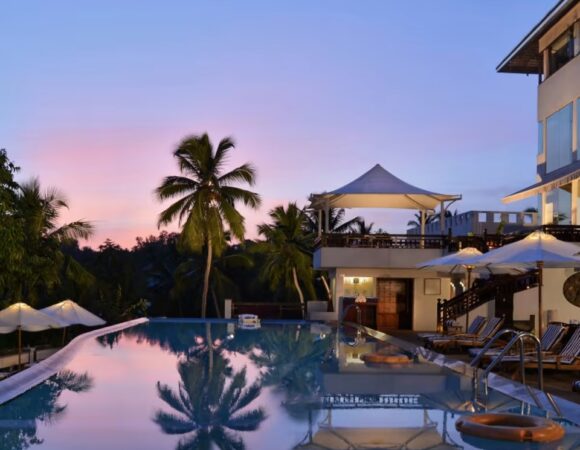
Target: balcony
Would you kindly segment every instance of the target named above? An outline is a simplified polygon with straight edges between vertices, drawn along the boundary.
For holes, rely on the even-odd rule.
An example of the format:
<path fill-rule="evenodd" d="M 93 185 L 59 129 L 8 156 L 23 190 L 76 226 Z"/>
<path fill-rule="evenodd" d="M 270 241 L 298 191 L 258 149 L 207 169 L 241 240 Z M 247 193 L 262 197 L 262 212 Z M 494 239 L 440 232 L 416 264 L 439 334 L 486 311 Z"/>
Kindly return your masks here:
<path fill-rule="evenodd" d="M 540 229 L 555 236 L 559 239 L 570 242 L 580 242 L 580 226 L 572 225 L 547 225 L 539 227 L 530 227 L 524 232 L 505 234 L 485 234 L 474 236 L 430 235 L 374 234 L 365 235 L 355 234 L 324 234 L 318 239 L 313 258 L 314 269 L 349 268 L 387 268 L 414 269 L 420 263 L 466 247 L 474 247 L 483 252 L 520 240 L 536 229 Z"/>

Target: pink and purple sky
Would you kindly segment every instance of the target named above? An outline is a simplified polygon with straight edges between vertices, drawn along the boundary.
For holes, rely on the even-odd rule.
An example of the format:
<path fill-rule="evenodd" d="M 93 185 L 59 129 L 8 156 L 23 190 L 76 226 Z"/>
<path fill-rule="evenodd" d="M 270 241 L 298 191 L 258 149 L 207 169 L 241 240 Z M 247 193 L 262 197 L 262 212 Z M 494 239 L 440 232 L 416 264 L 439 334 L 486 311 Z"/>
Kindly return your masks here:
<path fill-rule="evenodd" d="M 305 204 L 308 194 L 341 187 L 378 163 L 405 181 L 433 191 L 464 195 L 455 206 L 461 212 L 473 209 L 521 210 L 535 202 L 501 205 L 501 197 L 534 182 L 536 145 L 536 77 L 495 73 L 496 65 L 553 5 L 555 0 L 417 1 L 371 0 L 230 1 L 58 0 L 4 0 L 0 6 L 0 145 L 21 168 L 20 181 L 37 175 L 44 186 L 56 186 L 67 194 L 71 208 L 64 220 L 83 218 L 93 221 L 98 231 L 89 244 L 95 247 L 108 238 L 130 248 L 137 237 L 157 233 L 156 218 L 162 207 L 152 193 L 165 175 L 177 173 L 171 152 L 184 135 L 208 132 L 215 142 L 229 134 L 238 142 L 230 165 L 251 161 L 258 169 L 257 191 L 263 196 L 263 208 L 247 215 L 248 237 L 256 237 L 255 225 L 265 220 L 268 209 L 290 200 Z M 356 211 L 351 215 L 362 214 L 389 232 L 402 232 L 413 211 Z"/>

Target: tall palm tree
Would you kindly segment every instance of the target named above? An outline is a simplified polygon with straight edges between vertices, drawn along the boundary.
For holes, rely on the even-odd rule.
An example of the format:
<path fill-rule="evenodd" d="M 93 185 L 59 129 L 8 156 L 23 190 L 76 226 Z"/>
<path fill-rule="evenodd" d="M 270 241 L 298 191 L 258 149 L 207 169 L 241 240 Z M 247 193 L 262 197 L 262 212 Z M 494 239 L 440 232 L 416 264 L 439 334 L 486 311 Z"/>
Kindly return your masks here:
<path fill-rule="evenodd" d="M 179 241 L 183 249 L 198 252 L 205 252 L 206 260 L 202 295 L 201 316 L 206 316 L 209 281 L 213 254 L 220 255 L 226 245 L 225 235 L 228 230 L 234 238 L 243 241 L 245 232 L 244 218 L 234 207 L 239 202 L 256 210 L 260 204 L 259 194 L 234 186 L 240 182 L 254 185 L 256 176 L 254 167 L 247 163 L 225 173 L 223 172 L 229 151 L 235 146 L 231 138 L 223 138 L 215 149 L 206 132 L 200 136 L 191 136 L 184 139 L 173 153 L 179 166 L 180 175 L 166 177 L 156 191 L 157 197 L 161 201 L 178 197 L 180 198 L 159 214 L 158 226 L 166 225 L 177 219 L 182 227 Z"/>
<path fill-rule="evenodd" d="M 300 282 L 302 282 L 308 293 L 313 295 L 311 256 L 311 251 L 313 240 L 313 235 L 305 232 L 306 215 L 304 211 L 298 207 L 296 203 L 290 203 L 286 209 L 282 206 L 278 206 L 268 213 L 273 222 L 272 224 L 262 224 L 258 226 L 259 234 L 267 239 L 260 248 L 267 254 L 262 274 L 265 279 L 269 279 L 271 287 L 275 289 L 282 285 L 288 288 L 294 286 L 303 308 L 305 307 L 305 298 Z"/>
<path fill-rule="evenodd" d="M 260 394 L 261 388 L 257 382 L 246 388 L 246 368 L 234 374 L 226 388 L 226 375 L 220 370 L 209 370 L 208 364 L 200 364 L 196 361 L 184 361 L 179 364 L 178 369 L 180 380 L 177 393 L 167 385 L 157 382 L 158 396 L 177 413 L 169 413 L 162 410 L 157 411 L 153 420 L 161 427 L 162 431 L 168 434 L 179 434 L 184 435 L 177 445 L 177 450 L 211 449 L 213 444 L 222 449 L 240 450 L 245 448 L 244 442 L 239 435 L 231 433 L 231 431 L 255 431 L 266 417 L 262 408 L 246 409 Z"/>

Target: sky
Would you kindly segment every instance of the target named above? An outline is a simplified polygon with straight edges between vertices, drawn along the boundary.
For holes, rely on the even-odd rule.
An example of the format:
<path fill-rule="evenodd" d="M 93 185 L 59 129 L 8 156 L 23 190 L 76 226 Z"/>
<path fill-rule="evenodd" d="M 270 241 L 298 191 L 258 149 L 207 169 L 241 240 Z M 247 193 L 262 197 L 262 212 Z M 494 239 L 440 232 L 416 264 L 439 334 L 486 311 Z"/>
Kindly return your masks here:
<path fill-rule="evenodd" d="M 522 210 L 536 201 L 503 205 L 500 198 L 535 182 L 537 77 L 495 73 L 495 67 L 552 6 L 556 0 L 427 0 L 405 1 L 383 0 L 206 1 L 92 0 L 3 0 L 0 4 L 0 145 L 20 168 L 19 181 L 38 176 L 43 187 L 55 186 L 65 193 L 70 205 L 62 220 L 90 219 L 97 231 L 88 244 L 96 247 L 108 237 L 126 248 L 135 245 L 135 237 L 158 233 L 157 216 L 163 208 L 152 193 L 164 176 L 179 172 L 171 153 L 185 136 L 208 132 L 214 142 L 231 135 L 237 143 L 229 162 L 231 168 L 249 160 L 257 167 L 258 180 L 253 189 L 263 197 L 260 211 L 245 211 L 248 238 L 256 238 L 256 225 L 267 220 L 267 211 L 292 200 L 304 205 L 310 193 L 333 190 L 351 181 L 378 163 L 401 179 L 430 191 L 464 195 L 452 210 Z M 390 233 L 404 232 L 413 211 L 351 210 L 348 215 L 361 215 Z"/>

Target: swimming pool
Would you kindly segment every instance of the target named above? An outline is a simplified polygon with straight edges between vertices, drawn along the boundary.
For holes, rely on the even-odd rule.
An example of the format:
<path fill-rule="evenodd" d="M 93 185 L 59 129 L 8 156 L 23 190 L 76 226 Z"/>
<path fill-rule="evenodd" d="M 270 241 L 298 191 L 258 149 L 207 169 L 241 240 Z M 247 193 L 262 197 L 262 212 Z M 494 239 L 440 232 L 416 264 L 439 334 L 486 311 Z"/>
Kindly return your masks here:
<path fill-rule="evenodd" d="M 455 419 L 473 409 L 472 380 L 425 361 L 411 350 L 404 350 L 415 362 L 402 365 L 367 365 L 360 358 L 384 344 L 369 336 L 360 336 L 348 328 L 339 332 L 320 324 L 291 322 L 265 323 L 260 330 L 240 330 L 232 323 L 218 322 L 156 320 L 87 341 L 65 368 L 45 382 L 0 407 L 0 449 L 172 449 L 221 448 L 225 449 L 358 448 L 445 449 L 508 448 L 502 443 L 464 442 L 454 426 Z M 490 411 L 535 411 L 526 404 L 492 390 L 487 406 Z M 525 447 L 569 449 L 580 448 L 580 430 L 567 423 L 567 438 L 558 446 Z M 519 448 L 510 442 L 509 449 Z"/>

